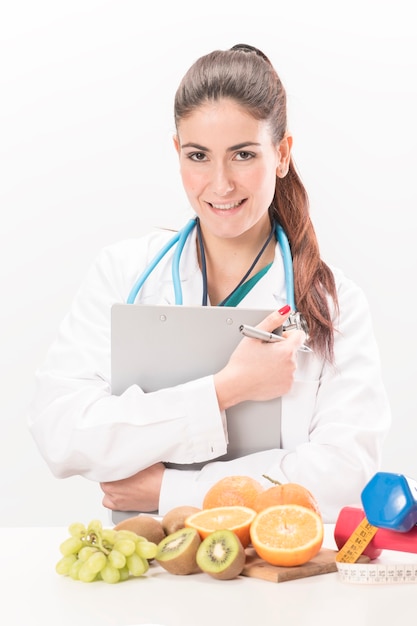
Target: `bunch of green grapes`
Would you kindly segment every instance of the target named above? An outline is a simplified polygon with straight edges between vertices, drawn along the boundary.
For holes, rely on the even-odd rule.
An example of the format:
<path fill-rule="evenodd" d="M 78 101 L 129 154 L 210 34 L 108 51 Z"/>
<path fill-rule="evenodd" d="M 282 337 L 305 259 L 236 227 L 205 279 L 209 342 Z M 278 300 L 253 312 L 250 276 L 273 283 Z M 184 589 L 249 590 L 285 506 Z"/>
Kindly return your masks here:
<path fill-rule="evenodd" d="M 104 528 L 99 520 L 92 520 L 87 527 L 81 523 L 74 523 L 69 526 L 69 537 L 61 543 L 60 550 L 62 557 L 56 565 L 56 573 L 84 582 L 91 582 L 97 580 L 102 580 L 108 583 L 115 583 L 126 580 L 131 576 L 139 577 L 145 574 L 149 568 L 149 560 L 155 557 L 157 548 L 155 544 L 129 530 L 117 530 Z"/>

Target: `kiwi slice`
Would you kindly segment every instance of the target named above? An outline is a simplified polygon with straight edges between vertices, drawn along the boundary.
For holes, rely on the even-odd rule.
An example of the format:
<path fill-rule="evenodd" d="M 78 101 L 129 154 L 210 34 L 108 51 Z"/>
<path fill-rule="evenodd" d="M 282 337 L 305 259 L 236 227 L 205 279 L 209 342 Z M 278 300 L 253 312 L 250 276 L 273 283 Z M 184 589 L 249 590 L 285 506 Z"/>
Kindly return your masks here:
<path fill-rule="evenodd" d="M 225 580 L 236 578 L 243 570 L 246 559 L 246 553 L 240 540 L 234 532 L 229 530 L 216 530 L 206 537 L 201 543 L 197 551 L 196 561 L 202 571 L 209 574 L 216 579 Z"/>
<path fill-rule="evenodd" d="M 173 574 L 180 575 L 186 575 L 196 573 L 201 571 L 196 561 L 196 556 L 198 548 L 201 543 L 201 539 L 197 530 L 193 528 L 183 528 L 167 536 L 159 542 L 155 559 L 164 569 Z"/>
<path fill-rule="evenodd" d="M 161 523 L 166 535 L 173 533 L 185 527 L 185 522 L 186 518 L 192 514 L 200 511 L 201 509 L 197 507 L 189 505 L 184 505 L 175 507 L 166 513 L 162 518 Z"/>

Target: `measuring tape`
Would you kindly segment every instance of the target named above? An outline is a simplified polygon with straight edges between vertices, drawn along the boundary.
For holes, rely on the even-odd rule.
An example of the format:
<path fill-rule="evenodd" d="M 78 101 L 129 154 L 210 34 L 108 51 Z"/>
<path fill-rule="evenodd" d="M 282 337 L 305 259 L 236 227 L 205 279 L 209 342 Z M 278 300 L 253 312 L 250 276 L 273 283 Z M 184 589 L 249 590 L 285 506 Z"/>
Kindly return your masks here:
<path fill-rule="evenodd" d="M 376 584 L 397 583 L 417 583 L 417 563 L 391 564 L 369 564 L 337 562 L 338 573 L 343 582 L 356 583 Z"/>
<path fill-rule="evenodd" d="M 364 488 L 361 495 L 363 510 L 347 507 L 341 510 L 335 528 L 335 538 L 339 551 L 336 555 L 336 565 L 342 580 L 349 582 L 364 583 L 394 583 L 417 582 L 417 562 L 388 563 L 370 562 L 378 559 L 383 549 L 396 550 L 406 553 L 417 553 L 417 482 L 403 475 L 384 472 L 377 472 Z"/>
<path fill-rule="evenodd" d="M 349 538 L 336 555 L 336 563 L 355 563 L 357 560 L 369 544 L 377 532 L 378 528 L 369 523 L 366 517 L 364 517 Z"/>
<path fill-rule="evenodd" d="M 365 516 L 352 533 L 348 539 L 336 555 L 336 563 L 339 575 L 344 582 L 373 584 L 394 583 L 417 583 L 417 562 L 413 563 L 391 564 L 393 563 L 370 563 L 358 562 L 362 554 L 372 540 L 376 533 L 378 528 L 369 523 Z"/>

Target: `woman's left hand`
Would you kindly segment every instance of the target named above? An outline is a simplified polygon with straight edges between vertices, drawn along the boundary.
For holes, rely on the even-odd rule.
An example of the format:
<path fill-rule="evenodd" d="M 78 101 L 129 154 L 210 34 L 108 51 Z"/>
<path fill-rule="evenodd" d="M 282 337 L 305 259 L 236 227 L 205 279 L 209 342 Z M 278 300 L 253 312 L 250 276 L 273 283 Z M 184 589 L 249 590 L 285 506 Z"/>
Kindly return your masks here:
<path fill-rule="evenodd" d="M 115 481 L 99 483 L 104 493 L 102 502 L 104 507 L 113 510 L 151 512 L 158 510 L 161 485 L 165 468 L 164 464 L 159 462 L 127 478 Z"/>

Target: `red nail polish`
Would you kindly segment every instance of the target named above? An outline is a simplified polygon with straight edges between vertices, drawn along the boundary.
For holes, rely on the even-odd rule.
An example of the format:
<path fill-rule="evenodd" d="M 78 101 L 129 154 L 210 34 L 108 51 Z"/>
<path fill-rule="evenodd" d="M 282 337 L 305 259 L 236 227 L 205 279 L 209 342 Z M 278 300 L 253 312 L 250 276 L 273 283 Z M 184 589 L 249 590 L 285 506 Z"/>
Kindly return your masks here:
<path fill-rule="evenodd" d="M 280 315 L 284 315 L 288 313 L 291 309 L 290 305 L 286 304 L 288 305 L 283 306 L 282 308 L 278 310 L 278 312 Z"/>

